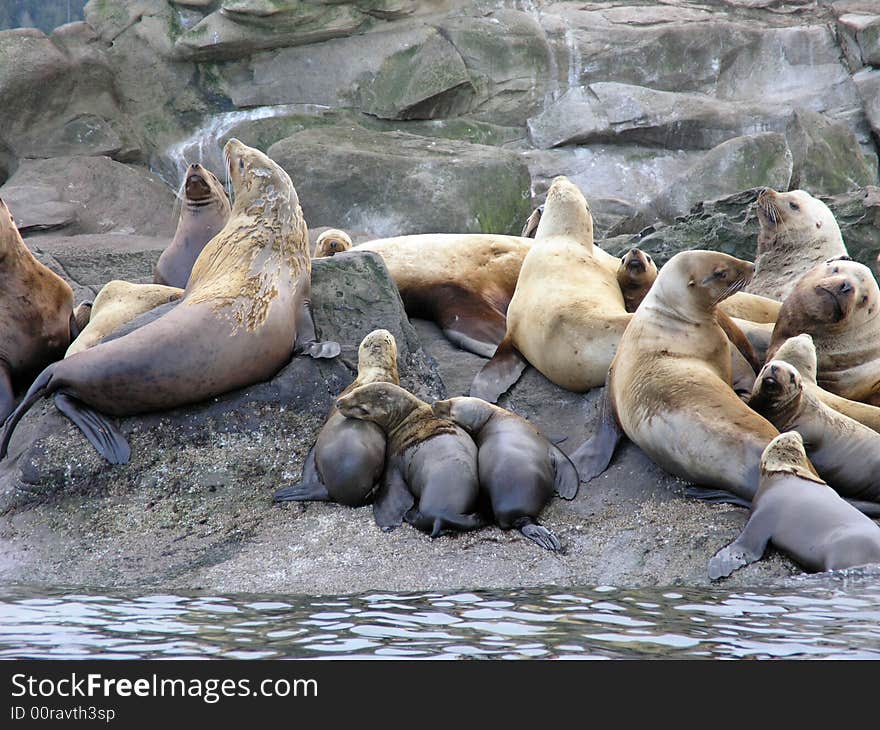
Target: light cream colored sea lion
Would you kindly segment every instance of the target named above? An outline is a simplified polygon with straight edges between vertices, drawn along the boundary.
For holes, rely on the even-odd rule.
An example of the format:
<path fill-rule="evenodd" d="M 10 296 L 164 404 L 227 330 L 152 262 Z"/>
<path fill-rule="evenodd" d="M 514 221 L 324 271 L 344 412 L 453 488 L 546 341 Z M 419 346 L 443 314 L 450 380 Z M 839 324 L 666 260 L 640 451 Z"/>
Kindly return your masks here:
<path fill-rule="evenodd" d="M 717 317 L 717 303 L 746 284 L 754 265 L 719 252 L 688 251 L 677 254 L 661 269 L 657 279 L 634 315 L 620 342 L 609 372 L 597 431 L 571 456 L 583 480 L 592 479 L 607 468 L 622 432 L 666 470 L 697 485 L 723 490 L 747 502 L 758 488 L 760 458 L 765 446 L 779 433 L 771 423 L 749 408 L 733 391 L 729 340 Z"/>
<path fill-rule="evenodd" d="M 167 313 L 123 337 L 97 345 L 47 367 L 39 376 L 7 422 L 0 443 L 0 458 L 6 456 L 9 440 L 19 420 L 38 399 L 54 394 L 56 406 L 79 427 L 102 456 L 113 463 L 126 463 L 131 452 L 122 434 L 101 414 L 126 415 L 161 410 L 196 402 L 271 378 L 296 354 L 333 358 L 341 351 L 337 343 L 317 342 L 309 301 L 311 265 L 304 221 L 296 192 L 287 173 L 263 153 L 232 138 L 224 147 L 235 198 L 231 217 L 222 231 L 209 242 L 197 259 L 183 298 Z"/>
<path fill-rule="evenodd" d="M 839 227 L 829 208 L 821 201 L 802 190 L 780 193 L 766 187 L 758 196 L 756 205 L 760 229 L 758 237 L 754 277 L 748 287 L 749 292 L 781 301 L 788 296 L 801 276 L 818 264 L 830 258 L 848 255 Z"/>
<path fill-rule="evenodd" d="M 71 339 L 75 321 L 73 315 L 73 291 L 65 281 L 36 259 L 25 244 L 4 201 L 0 198 L 0 422 L 12 412 L 14 402 L 13 379 L 34 372 L 61 357 Z"/>
<path fill-rule="evenodd" d="M 384 431 L 372 421 L 344 417 L 333 403 L 327 419 L 305 461 L 300 484 L 278 490 L 274 496 L 274 501 L 331 501 L 350 506 L 360 506 L 369 502 L 378 487 L 385 463 L 386 439 Z M 358 352 L 358 376 L 339 396 L 344 396 L 363 385 L 378 382 L 399 384 L 396 341 L 391 333 L 383 329 L 377 329 L 368 334 L 361 342 Z"/>
<path fill-rule="evenodd" d="M 602 384 L 621 335 L 629 322 L 623 295 L 617 281 L 618 261 L 611 269 L 593 244 L 593 223 L 589 207 L 580 190 L 565 177 L 559 176 L 550 185 L 533 246 L 523 261 L 515 291 L 508 308 L 506 334 L 494 356 L 477 375 L 471 387 L 471 395 L 492 402 L 514 384 L 529 362 L 555 384 L 580 393 Z"/>
<path fill-rule="evenodd" d="M 194 163 L 188 166 L 181 192 L 182 200 L 180 216 L 174 239 L 161 255 L 156 265 L 154 273 L 154 283 L 179 288 L 185 288 L 195 261 L 207 243 L 223 229 L 230 215 L 230 203 L 223 186 L 215 175 L 198 163 Z"/>
<path fill-rule="evenodd" d="M 113 280 L 104 285 L 96 297 L 91 307 L 89 322 L 67 350 L 65 358 L 96 345 L 108 335 L 139 315 L 163 304 L 180 299 L 184 293 L 183 289 L 155 284 L 136 284 L 120 280 Z"/>
<path fill-rule="evenodd" d="M 320 234 L 316 241 L 313 258 L 329 257 L 352 248 L 352 240 L 346 232 L 338 229 L 328 229 Z"/>
<path fill-rule="evenodd" d="M 789 363 L 797 369 L 801 377 L 805 390 L 836 411 L 853 419 L 877 432 L 880 432 L 880 407 L 874 406 L 840 397 L 819 387 L 816 381 L 817 375 L 817 357 L 812 338 L 809 334 L 803 334 L 787 339 L 776 351 L 773 359 Z"/>
<path fill-rule="evenodd" d="M 817 382 L 820 387 L 841 397 L 880 406 L 880 289 L 870 270 L 864 265 L 848 259 L 832 259 L 814 267 L 801 277 L 783 304 L 768 348 L 767 359 L 774 358 L 777 349 L 789 338 L 806 332 L 812 336 L 817 356 Z"/>
<path fill-rule="evenodd" d="M 880 434 L 826 405 L 810 390 L 805 389 L 801 375 L 793 365 L 780 360 L 772 360 L 764 366 L 755 383 L 749 406 L 765 417 L 780 431 L 796 431 L 802 436 L 807 455 L 820 476 L 845 498 L 873 503 L 869 512 L 880 512 L 880 477 Z"/>
<path fill-rule="evenodd" d="M 763 452 L 760 465 L 760 486 L 753 500 L 748 521 L 743 531 L 735 541 L 718 551 L 708 563 L 709 577 L 714 580 L 727 576 L 736 570 L 760 559 L 770 541 L 808 571 L 836 570 L 880 562 L 880 527 L 845 501 L 811 470 L 799 433 L 789 432 L 774 438 Z"/>

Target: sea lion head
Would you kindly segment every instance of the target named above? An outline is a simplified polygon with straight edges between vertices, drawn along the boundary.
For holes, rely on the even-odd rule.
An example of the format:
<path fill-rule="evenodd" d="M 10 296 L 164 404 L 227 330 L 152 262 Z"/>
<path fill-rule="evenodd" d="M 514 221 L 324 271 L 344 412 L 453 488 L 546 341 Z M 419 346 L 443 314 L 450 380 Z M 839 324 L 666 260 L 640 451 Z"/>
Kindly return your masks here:
<path fill-rule="evenodd" d="M 11 253 L 23 244 L 12 214 L 5 202 L 0 197 L 0 264 Z"/>
<path fill-rule="evenodd" d="M 820 484 L 826 484 L 823 480 L 819 478 L 808 459 L 804 449 L 803 440 L 800 434 L 794 431 L 779 434 L 767 445 L 762 454 L 760 466 L 762 478 L 779 474 L 786 475 L 793 475 Z"/>
<path fill-rule="evenodd" d="M 543 203 L 533 210 L 523 227 L 521 233 L 521 237 L 534 238 L 544 209 Z"/>
<path fill-rule="evenodd" d="M 749 404 L 752 408 L 760 413 L 787 414 L 796 410 L 803 392 L 803 384 L 801 376 L 795 367 L 786 362 L 774 359 L 763 366 L 754 383 Z"/>
<path fill-rule="evenodd" d="M 187 169 L 183 185 L 183 192 L 187 204 L 191 207 L 201 207 L 215 202 L 228 210 L 230 207 L 228 198 L 222 184 L 214 174 L 198 163 L 191 163 Z"/>
<path fill-rule="evenodd" d="M 617 274 L 617 280 L 625 299 L 627 311 L 634 311 L 656 279 L 658 274 L 658 269 L 651 256 L 637 248 L 632 248 L 622 259 Z"/>
<path fill-rule="evenodd" d="M 436 417 L 453 421 L 472 433 L 478 432 L 492 415 L 496 408 L 483 399 L 474 397 L 456 397 L 444 400 L 435 401 L 431 408 Z"/>
<path fill-rule="evenodd" d="M 288 173 L 265 154 L 258 150 L 244 144 L 234 137 L 225 143 L 223 150 L 233 191 L 233 216 L 240 213 L 253 214 L 262 212 L 270 208 L 276 209 L 288 206 L 294 209 L 299 207 L 298 197 Z"/>
<path fill-rule="evenodd" d="M 836 325 L 844 322 L 850 325 L 859 325 L 876 316 L 880 310 L 880 290 L 875 279 L 867 267 L 846 257 L 836 257 L 817 265 L 804 274 L 798 281 L 789 297 L 796 306 L 798 318 L 808 324 Z M 795 313 L 794 308 L 790 305 L 785 308 Z"/>
<path fill-rule="evenodd" d="M 399 377 L 397 363 L 398 352 L 395 339 L 391 333 L 384 329 L 378 329 L 371 332 L 364 337 L 359 347 L 358 354 L 358 378 L 364 378 L 369 371 L 373 371 L 385 380 L 390 380 L 395 384 L 399 384 Z"/>
<path fill-rule="evenodd" d="M 553 181 L 548 191 L 535 235 L 536 240 L 554 237 L 573 238 L 591 251 L 593 244 L 593 220 L 589 206 L 580 189 L 564 176 L 557 176 Z"/>
<path fill-rule="evenodd" d="M 654 284 L 645 298 L 667 309 L 672 310 L 686 318 L 700 318 L 712 311 L 718 303 L 742 289 L 750 280 L 754 272 L 754 264 L 720 252 L 703 250 L 682 251 L 672 257 L 661 269 Z"/>
<path fill-rule="evenodd" d="M 341 252 L 349 250 L 352 246 L 352 241 L 346 232 L 338 229 L 328 229 L 320 234 L 316 241 L 314 258 L 329 257 Z"/>
<path fill-rule="evenodd" d="M 797 190 L 781 193 L 770 188 L 763 188 L 757 197 L 756 206 L 758 218 L 761 229 L 765 234 L 786 233 L 796 233 L 799 237 L 807 233 L 811 237 L 831 235 L 840 238 L 839 227 L 833 214 L 825 203 L 803 190 Z"/>
<path fill-rule="evenodd" d="M 785 362 L 795 367 L 802 378 L 815 383 L 817 378 L 817 355 L 812 336 L 806 332 L 788 339 L 775 351 L 774 359 Z"/>
<path fill-rule="evenodd" d="M 421 401 L 399 386 L 384 381 L 361 386 L 336 400 L 336 408 L 345 417 L 371 421 L 385 428 L 392 427 L 401 421 L 422 403 Z"/>

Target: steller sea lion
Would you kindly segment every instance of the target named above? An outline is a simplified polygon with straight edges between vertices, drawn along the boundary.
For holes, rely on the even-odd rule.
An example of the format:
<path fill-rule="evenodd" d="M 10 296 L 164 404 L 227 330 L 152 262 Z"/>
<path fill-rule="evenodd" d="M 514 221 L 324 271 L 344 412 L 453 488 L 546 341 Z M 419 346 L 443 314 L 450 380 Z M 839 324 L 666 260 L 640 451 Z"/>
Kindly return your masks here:
<path fill-rule="evenodd" d="M 379 482 L 385 463 L 386 439 L 385 432 L 376 424 L 368 420 L 345 418 L 333 403 L 327 419 L 305 461 L 302 474 L 302 483 L 278 490 L 274 496 L 274 501 L 331 501 L 350 506 L 362 506 L 370 500 Z M 391 333 L 383 329 L 377 329 L 368 334 L 361 342 L 358 352 L 358 377 L 341 393 L 342 397 L 365 384 L 380 382 L 399 384 L 396 341 Z"/>
<path fill-rule="evenodd" d="M 207 243 L 222 230 L 230 216 L 231 207 L 224 188 L 215 175 L 198 163 L 194 163 L 188 166 L 183 185 L 181 211 L 176 232 L 171 244 L 163 251 L 155 267 L 153 280 L 155 284 L 185 288 L 195 262 Z"/>
<path fill-rule="evenodd" d="M 338 229 L 328 229 L 320 234 L 316 241 L 313 258 L 329 257 L 341 252 L 348 250 L 352 247 L 352 240 L 346 232 Z"/>
<path fill-rule="evenodd" d="M 848 255 L 839 227 L 830 209 L 821 201 L 802 190 L 781 193 L 766 187 L 758 196 L 756 206 L 760 229 L 758 235 L 754 277 L 747 288 L 749 292 L 782 301 L 789 295 L 800 277 L 816 265 L 830 258 Z"/>
<path fill-rule="evenodd" d="M 136 317 L 163 304 L 180 299 L 184 292 L 184 289 L 155 284 L 135 284 L 120 280 L 113 280 L 104 285 L 91 305 L 89 321 L 66 351 L 65 358 L 99 344 L 105 337 Z"/>
<path fill-rule="evenodd" d="M 626 312 L 633 313 L 644 298 L 657 276 L 658 270 L 651 256 L 637 248 L 633 248 L 622 257 L 617 274 L 617 278 L 624 300 Z"/>
<path fill-rule="evenodd" d="M 579 484 L 577 471 L 566 455 L 542 435 L 540 431 L 522 417 L 478 398 L 458 397 L 435 402 L 431 408 L 436 416 L 453 421 L 469 433 L 477 445 L 480 493 L 489 502 L 489 510 L 498 526 L 505 530 L 514 528 L 546 550 L 560 551 L 562 546 L 555 534 L 536 522 L 539 513 L 555 493 L 566 500 L 576 497 Z"/>
<path fill-rule="evenodd" d="M 298 197 L 287 173 L 263 153 L 232 138 L 223 147 L 235 196 L 232 214 L 223 230 L 208 243 L 197 259 L 182 299 L 169 312 L 124 336 L 83 351 L 47 367 L 34 382 L 16 411 L 7 420 L 0 444 L 0 458 L 5 457 L 15 425 L 38 399 L 54 394 L 56 406 L 76 424 L 104 458 L 113 463 L 126 463 L 130 453 L 128 444 L 112 424 L 95 411 L 120 416 L 167 409 L 199 401 L 270 378 L 287 363 L 292 354 L 308 354 L 313 357 L 334 357 L 341 351 L 337 343 L 317 341 L 309 302 L 311 265 L 305 227 Z"/>
<path fill-rule="evenodd" d="M 764 367 L 756 380 L 749 406 L 769 420 L 780 432 L 796 431 L 802 436 L 806 452 L 817 473 L 842 496 L 866 502 L 880 503 L 880 434 L 824 404 L 815 394 L 804 387 L 801 376 L 795 367 L 780 360 L 771 360 Z M 863 510 L 880 514 L 880 504 Z"/>
<path fill-rule="evenodd" d="M 36 259 L 25 244 L 4 201 L 0 198 L 0 420 L 4 420 L 13 410 L 14 402 L 13 379 L 31 374 L 62 356 L 65 349 L 77 331 L 73 311 L 74 294 L 70 286 L 60 277 Z"/>
<path fill-rule="evenodd" d="M 739 537 L 714 555 L 708 565 L 709 577 L 713 580 L 728 576 L 734 571 L 760 559 L 769 541 L 810 572 L 842 569 L 880 562 L 880 527 L 845 501 L 811 470 L 800 435 L 794 431 L 776 436 L 764 450 L 760 464 L 760 486 L 752 502 L 748 522 Z"/>
<path fill-rule="evenodd" d="M 773 425 L 747 406 L 733 390 L 729 339 L 717 318 L 717 303 L 745 285 L 754 269 L 752 264 L 721 253 L 708 251 L 687 251 L 676 254 L 660 271 L 657 279 L 638 309 L 622 337 L 608 374 L 597 430 L 571 457 L 583 481 L 589 481 L 607 468 L 622 432 L 668 472 L 699 485 L 731 492 L 745 502 L 751 499 L 758 487 L 760 456 L 767 444 L 779 433 Z"/>
<path fill-rule="evenodd" d="M 791 364 L 798 370 L 805 390 L 813 395 L 830 408 L 859 422 L 875 431 L 880 432 L 880 407 L 874 406 L 840 397 L 819 387 L 816 381 L 817 375 L 817 357 L 812 338 L 809 334 L 803 333 L 785 340 L 776 351 L 773 359 Z"/>
<path fill-rule="evenodd" d="M 860 263 L 845 258 L 829 260 L 814 267 L 801 277 L 783 303 L 767 353 L 767 360 L 774 358 L 777 349 L 789 338 L 806 332 L 812 336 L 817 356 L 817 382 L 820 387 L 841 397 L 880 406 L 880 289 L 869 269 Z"/>
<path fill-rule="evenodd" d="M 486 523 L 476 511 L 479 488 L 477 469 L 477 447 L 464 430 L 450 421 L 435 417 L 430 406 L 400 387 L 390 383 L 373 383 L 360 387 L 337 399 L 336 406 L 345 417 L 369 420 L 381 427 L 387 435 L 386 463 L 381 485 L 374 499 L 374 514 L 377 524 L 385 531 L 396 528 L 404 519 L 418 529 L 430 533 L 433 538 L 449 530 L 465 531 L 480 528 Z"/>

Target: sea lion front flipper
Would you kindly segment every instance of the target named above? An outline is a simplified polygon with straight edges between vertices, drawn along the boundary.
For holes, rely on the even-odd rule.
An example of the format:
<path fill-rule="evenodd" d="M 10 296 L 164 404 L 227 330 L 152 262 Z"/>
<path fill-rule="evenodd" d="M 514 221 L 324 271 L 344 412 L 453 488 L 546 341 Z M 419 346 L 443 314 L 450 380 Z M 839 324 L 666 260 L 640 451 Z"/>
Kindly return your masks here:
<path fill-rule="evenodd" d="M 730 504 L 749 508 L 751 505 L 751 501 L 725 490 L 707 488 L 694 485 L 687 485 L 684 490 L 686 496 L 712 503 L 723 504 Z"/>
<path fill-rule="evenodd" d="M 618 444 L 623 436 L 623 432 L 617 420 L 614 404 L 611 396 L 610 379 L 611 373 L 609 369 L 600 403 L 598 423 L 592 436 L 587 440 L 571 455 L 570 459 L 577 471 L 581 481 L 588 482 L 605 471 L 609 465 Z"/>
<path fill-rule="evenodd" d="M 296 322 L 296 338 L 294 346 L 294 354 L 299 355 L 307 354 L 313 358 L 329 359 L 338 356 L 341 352 L 341 347 L 337 342 L 329 341 L 318 341 L 313 316 L 310 300 L 304 299 L 297 313 Z"/>
<path fill-rule="evenodd" d="M 56 393 L 54 400 L 57 408 L 80 429 L 99 454 L 111 464 L 125 464 L 129 462 L 130 456 L 130 447 L 127 441 L 114 425 L 101 414 L 75 399 L 63 393 Z"/>
<path fill-rule="evenodd" d="M 525 358 L 517 351 L 509 335 L 503 340 L 488 363 L 478 372 L 470 388 L 470 396 L 481 398 L 491 403 L 496 403 L 499 397 L 516 383 L 528 364 Z"/>
<path fill-rule="evenodd" d="M 0 422 L 4 421 L 14 409 L 14 393 L 11 378 L 11 369 L 6 361 L 0 359 Z"/>
<path fill-rule="evenodd" d="M 579 487 L 580 480 L 577 469 L 569 457 L 556 446 L 551 444 L 550 449 L 550 458 L 555 470 L 554 489 L 555 493 L 563 499 L 570 500 L 576 497 Z"/>
<path fill-rule="evenodd" d="M 413 507 L 414 499 L 408 488 L 402 475 L 396 466 L 386 465 L 380 486 L 374 499 L 373 506 L 374 518 L 378 526 L 384 531 L 390 531 L 401 525 L 405 514 Z"/>
<path fill-rule="evenodd" d="M 716 580 L 728 576 L 736 570 L 760 559 L 763 555 L 771 535 L 767 525 L 759 513 L 751 515 L 749 520 L 738 538 L 718 551 L 710 560 L 708 564 L 708 573 L 711 580 Z"/>
<path fill-rule="evenodd" d="M 762 365 L 751 342 L 732 318 L 721 309 L 716 309 L 716 320 L 731 342 L 739 351 L 756 374 L 760 371 Z"/>
<path fill-rule="evenodd" d="M 474 294 L 459 291 L 453 298 L 448 299 L 442 298 L 437 305 L 436 315 L 438 324 L 447 338 L 459 347 L 485 358 L 492 358 L 506 334 L 506 316 L 489 303 Z"/>

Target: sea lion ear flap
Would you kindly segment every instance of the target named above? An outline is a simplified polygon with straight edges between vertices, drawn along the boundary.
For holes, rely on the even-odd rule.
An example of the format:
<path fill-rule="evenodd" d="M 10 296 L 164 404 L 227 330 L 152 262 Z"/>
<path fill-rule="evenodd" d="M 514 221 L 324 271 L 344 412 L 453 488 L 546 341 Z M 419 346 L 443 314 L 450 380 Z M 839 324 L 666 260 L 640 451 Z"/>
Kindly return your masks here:
<path fill-rule="evenodd" d="M 844 254 L 827 259 L 824 263 L 828 264 L 832 263 L 836 261 L 852 261 L 853 259 L 848 255 Z"/>
<path fill-rule="evenodd" d="M 689 278 L 687 286 L 690 287 L 691 287 L 695 286 L 696 282 L 696 280 L 692 277 L 690 278 Z"/>

